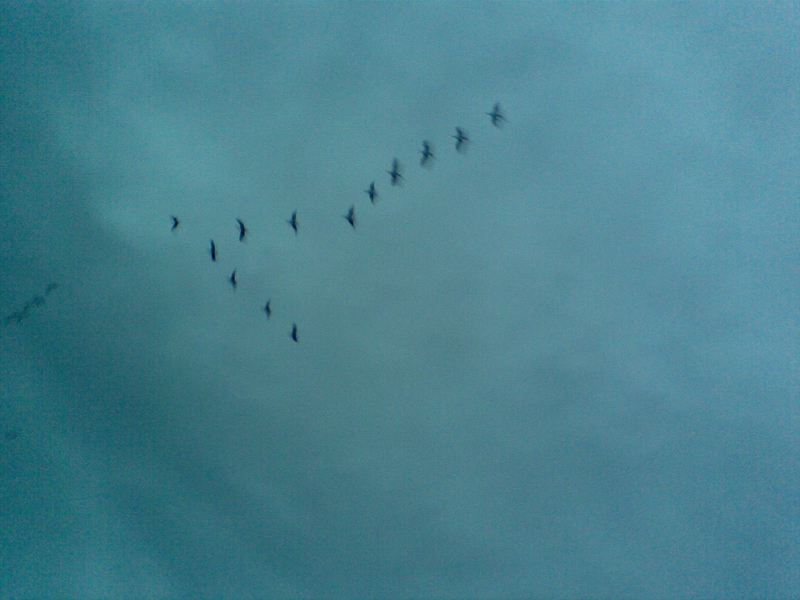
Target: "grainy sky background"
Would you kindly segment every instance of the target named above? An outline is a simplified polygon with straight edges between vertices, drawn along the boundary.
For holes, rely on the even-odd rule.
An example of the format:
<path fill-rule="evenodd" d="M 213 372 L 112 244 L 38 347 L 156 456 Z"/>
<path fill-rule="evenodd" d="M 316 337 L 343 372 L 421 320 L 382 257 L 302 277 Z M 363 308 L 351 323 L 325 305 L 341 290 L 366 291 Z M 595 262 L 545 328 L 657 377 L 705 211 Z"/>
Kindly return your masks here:
<path fill-rule="evenodd" d="M 0 596 L 35 598 L 232 597 L 445 598 L 787 598 L 800 596 L 800 149 L 800 5 L 796 3 L 314 3 L 7 3 L 0 6 L 0 392 Z M 61 285 L 19 320 L 9 318 L 53 281 Z M 429 170 L 418 165 L 421 140 L 433 141 L 438 159 Z M 467 128 L 474 142 L 463 155 L 452 147 L 456 125 Z M 405 182 L 392 189 L 386 172 L 396 156 L 404 166 Z M 496 130 L 485 113 L 499 100 L 510 122 Z M 374 179 L 381 197 L 373 207 L 363 191 Z M 247 222 L 251 234 L 240 245 L 234 218 Z M 358 221 L 355 233 L 341 217 L 353 203 Z M 212 264 L 207 245 L 215 239 L 220 261 Z M 240 281 L 235 292 L 226 279 L 235 267 Z M 299 236 L 285 221 L 298 210 Z M 288 338 L 292 322 L 299 325 L 300 344 Z M 169 214 L 182 220 L 173 234 Z M 272 319 L 261 309 L 272 298 Z"/>

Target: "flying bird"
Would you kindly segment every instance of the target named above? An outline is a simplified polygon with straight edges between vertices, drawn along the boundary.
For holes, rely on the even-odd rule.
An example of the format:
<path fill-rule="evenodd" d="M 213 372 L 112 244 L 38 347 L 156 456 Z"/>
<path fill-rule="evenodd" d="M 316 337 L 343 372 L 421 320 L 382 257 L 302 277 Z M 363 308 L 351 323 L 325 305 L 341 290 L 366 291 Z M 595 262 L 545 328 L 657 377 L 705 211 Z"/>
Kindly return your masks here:
<path fill-rule="evenodd" d="M 431 144 L 426 140 L 422 142 L 423 146 L 421 151 L 422 157 L 420 161 L 420 165 L 424 167 L 428 163 L 431 158 L 436 158 L 433 152 Z"/>
<path fill-rule="evenodd" d="M 486 113 L 491 119 L 492 124 L 496 127 L 500 127 L 502 122 L 507 122 L 507 120 L 501 111 L 500 104 L 498 101 L 494 106 L 492 112 Z"/>
<path fill-rule="evenodd" d="M 299 342 L 298 335 L 298 329 L 296 323 L 293 323 L 292 328 L 292 332 L 291 330 L 290 336 L 295 342 Z"/>
<path fill-rule="evenodd" d="M 464 147 L 470 140 L 464 129 L 460 127 L 456 127 L 456 131 L 457 135 L 451 137 L 455 138 L 456 142 L 455 147 L 457 151 L 461 151 Z"/>
<path fill-rule="evenodd" d="M 17 311 L 6 316 L 4 320 L 6 325 L 10 324 L 11 321 L 14 320 L 18 323 L 27 316 L 27 311 Z"/>
<path fill-rule="evenodd" d="M 170 215 L 171 218 L 173 222 L 173 224 L 171 228 L 171 231 L 175 231 L 179 226 L 180 222 L 178 218 L 174 215 Z"/>
<path fill-rule="evenodd" d="M 394 158 L 392 167 L 392 171 L 387 171 L 391 177 L 391 184 L 394 186 L 398 184 L 399 180 L 403 178 L 403 176 L 400 171 L 400 165 L 398 159 Z"/>
<path fill-rule="evenodd" d="M 298 231 L 297 210 L 292 213 L 291 219 L 290 219 L 286 221 L 291 225 L 294 230 L 296 235 Z"/>
<path fill-rule="evenodd" d="M 367 193 L 369 197 L 371 202 L 374 204 L 376 199 L 378 196 L 378 194 L 375 187 L 375 182 L 373 181 L 370 185 L 369 189 L 365 190 L 365 193 Z"/>
<path fill-rule="evenodd" d="M 272 313 L 271 304 L 271 298 L 270 300 L 269 298 L 264 307 L 264 310 L 266 314 L 268 321 Z"/>
<path fill-rule="evenodd" d="M 40 294 L 36 294 L 34 297 L 27 301 L 22 310 L 27 310 L 31 307 L 37 306 L 41 305 L 45 303 L 45 298 Z"/>
<path fill-rule="evenodd" d="M 230 282 L 235 292 L 237 286 L 236 271 L 236 269 L 234 269 L 229 279 Z"/>
<path fill-rule="evenodd" d="M 241 220 L 237 218 L 236 220 L 239 226 L 239 240 L 241 243 L 244 239 L 247 233 L 247 229 L 245 225 Z"/>
<path fill-rule="evenodd" d="M 347 215 L 343 215 L 343 218 L 348 221 L 348 222 L 355 231 L 355 224 L 356 222 L 354 205 L 351 205 Z"/>
<path fill-rule="evenodd" d="M 216 252 L 216 246 L 213 240 L 211 240 L 210 243 L 210 250 L 212 261 L 216 261 L 217 257 Z"/>

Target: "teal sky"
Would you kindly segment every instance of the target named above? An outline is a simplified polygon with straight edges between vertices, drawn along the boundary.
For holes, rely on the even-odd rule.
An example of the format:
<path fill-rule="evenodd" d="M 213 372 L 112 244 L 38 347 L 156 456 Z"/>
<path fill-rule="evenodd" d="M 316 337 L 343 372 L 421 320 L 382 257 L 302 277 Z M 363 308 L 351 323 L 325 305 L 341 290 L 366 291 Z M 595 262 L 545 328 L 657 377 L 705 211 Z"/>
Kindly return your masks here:
<path fill-rule="evenodd" d="M 172 3 L 8 3 L 0 11 L 0 598 L 787 598 L 800 596 L 800 143 L 800 3 Z M 432 141 L 436 158 L 427 169 L 418 164 L 423 139 Z M 493 128 L 487 114 L 500 101 L 509 123 Z M 387 173 L 396 157 L 402 165 L 403 185 L 392 187 Z M 453 147 L 457 125 L 473 140 L 462 154 Z M 380 194 L 373 206 L 364 191 L 373 180 Z M 237 217 L 248 225 L 248 237 L 239 243 Z M 342 217 L 355 207 L 355 231 Z M 297 210 L 298 235 L 285 221 Z"/>

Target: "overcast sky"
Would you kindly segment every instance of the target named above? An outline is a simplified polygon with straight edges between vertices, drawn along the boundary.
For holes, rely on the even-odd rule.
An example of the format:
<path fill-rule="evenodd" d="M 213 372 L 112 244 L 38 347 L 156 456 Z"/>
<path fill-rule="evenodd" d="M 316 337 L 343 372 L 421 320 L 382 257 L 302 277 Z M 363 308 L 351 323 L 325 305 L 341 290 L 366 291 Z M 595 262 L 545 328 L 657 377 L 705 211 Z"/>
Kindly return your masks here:
<path fill-rule="evenodd" d="M 6 4 L 0 13 L 0 596 L 32 598 L 328 597 L 341 598 L 787 598 L 800 596 L 800 190 L 800 4 L 514 3 L 96 3 Z M 421 140 L 431 140 L 436 158 L 426 169 L 419 166 Z M 486 114 L 498 100 L 509 122 L 495 129 Z M 465 128 L 473 142 L 460 154 L 453 147 L 456 126 Z M 403 184 L 392 188 L 387 172 L 396 156 L 403 170 Z M 374 179 L 379 195 L 373 206 L 364 191 Z M 355 205 L 355 231 L 342 217 Z M 250 229 L 240 244 L 236 217 Z M 286 223 L 296 209 L 299 233 Z"/>

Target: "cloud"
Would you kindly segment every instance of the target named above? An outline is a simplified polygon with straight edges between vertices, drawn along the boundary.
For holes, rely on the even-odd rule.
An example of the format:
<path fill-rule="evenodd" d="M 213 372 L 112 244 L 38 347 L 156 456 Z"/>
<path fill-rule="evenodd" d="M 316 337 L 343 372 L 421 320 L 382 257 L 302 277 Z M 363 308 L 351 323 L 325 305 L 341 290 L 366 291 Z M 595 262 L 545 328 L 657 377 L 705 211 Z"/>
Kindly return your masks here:
<path fill-rule="evenodd" d="M 797 121 L 791 42 L 797 19 L 781 5 L 770 8 L 474 4 L 462 9 L 397 5 L 189 7 L 61 7 L 38 12 L 6 8 L 2 16 L 4 172 L 0 208 L 0 315 L 13 315 L 56 280 L 60 287 L 0 333 L 1 430 L 18 432 L 2 440 L 0 591 L 9 596 L 408 597 L 782 597 L 798 590 L 793 495 L 799 484 L 791 403 L 798 397 L 798 329 L 796 149 L 787 133 Z M 418 166 L 421 139 L 434 142 L 438 161 L 430 171 Z M 474 143 L 463 156 L 452 147 L 455 127 L 466 127 Z M 485 114 L 499 100 L 511 122 L 498 131 Z M 404 185 L 393 188 L 386 173 L 394 156 L 404 165 Z M 352 204 L 359 218 L 355 233 L 341 217 Z M 374 180 L 381 196 L 373 207 L 363 190 Z M 295 209 L 301 225 L 296 237 L 285 221 Z M 247 243 L 239 243 L 236 217 L 248 225 Z M 210 238 L 218 244 L 218 264 L 207 255 Z M 301 328 L 299 345 L 288 337 L 293 321 Z M 235 293 L 226 280 L 235 268 L 239 283 Z M 272 318 L 261 309 L 272 298 Z"/>

